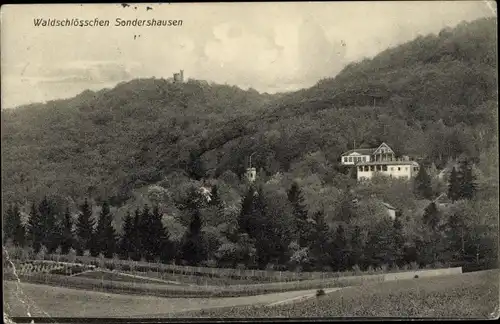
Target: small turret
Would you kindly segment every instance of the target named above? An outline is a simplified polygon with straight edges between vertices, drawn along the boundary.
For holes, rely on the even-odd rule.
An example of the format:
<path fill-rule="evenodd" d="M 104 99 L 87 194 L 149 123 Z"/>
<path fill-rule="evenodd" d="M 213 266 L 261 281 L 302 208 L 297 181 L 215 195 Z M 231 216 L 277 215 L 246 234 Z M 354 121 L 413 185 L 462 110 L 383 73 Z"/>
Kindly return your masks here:
<path fill-rule="evenodd" d="M 252 167 L 248 167 L 246 171 L 246 177 L 249 182 L 252 183 L 256 180 L 256 168 Z"/>

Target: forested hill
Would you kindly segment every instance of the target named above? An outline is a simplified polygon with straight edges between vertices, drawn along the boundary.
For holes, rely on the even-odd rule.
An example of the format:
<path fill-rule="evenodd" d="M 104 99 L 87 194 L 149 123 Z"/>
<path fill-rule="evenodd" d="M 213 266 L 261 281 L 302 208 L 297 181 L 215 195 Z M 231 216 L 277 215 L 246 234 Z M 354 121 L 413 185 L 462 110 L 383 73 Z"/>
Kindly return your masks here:
<path fill-rule="evenodd" d="M 2 112 L 2 187 L 4 198 L 10 200 L 32 200 L 50 192 L 79 199 L 84 196 L 114 197 L 115 203 L 123 202 L 134 188 L 156 182 L 175 171 L 184 170 L 190 155 L 200 155 L 208 170 L 208 176 L 216 177 L 230 169 L 241 176 L 250 154 L 256 152 L 252 160 L 267 176 L 280 172 L 317 172 L 322 182 L 335 185 L 338 172 L 336 166 L 339 155 L 354 145 L 373 146 L 385 141 L 401 154 L 409 154 L 442 167 L 451 158 L 464 154 L 473 158 L 479 163 L 490 163 L 496 159 L 497 108 L 497 62 L 496 17 L 460 24 L 456 28 L 443 30 L 437 35 L 429 35 L 385 51 L 373 58 L 348 65 L 334 78 L 321 80 L 314 87 L 283 95 L 270 95 L 194 80 L 183 84 L 171 84 L 159 79 L 143 79 L 121 84 L 112 89 L 95 92 L 87 91 L 72 99 L 56 101 Z M 318 163 L 329 167 L 318 170 Z"/>

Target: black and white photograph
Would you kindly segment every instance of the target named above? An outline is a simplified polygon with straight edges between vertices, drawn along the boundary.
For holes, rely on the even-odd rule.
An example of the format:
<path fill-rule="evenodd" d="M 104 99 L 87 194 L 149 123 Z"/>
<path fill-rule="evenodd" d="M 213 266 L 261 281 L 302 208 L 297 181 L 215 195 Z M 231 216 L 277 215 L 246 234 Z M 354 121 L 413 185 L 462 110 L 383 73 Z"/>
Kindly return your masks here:
<path fill-rule="evenodd" d="M 42 323 L 178 321 L 301 321 L 395 319 L 499 319 L 500 309 L 499 226 L 498 55 L 497 3 L 493 1 L 322 1 L 316 2 L 234 2 L 43 4 L 9 4 L 1 6 L 1 182 L 3 298 L 4 323 Z"/>

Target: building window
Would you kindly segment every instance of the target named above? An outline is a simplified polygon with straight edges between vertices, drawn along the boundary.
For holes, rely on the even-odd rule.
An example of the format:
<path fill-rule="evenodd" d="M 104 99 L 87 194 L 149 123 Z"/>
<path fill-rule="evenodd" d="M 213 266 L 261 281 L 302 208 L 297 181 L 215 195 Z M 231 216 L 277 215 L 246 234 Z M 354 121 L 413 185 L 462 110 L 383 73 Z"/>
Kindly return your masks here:
<path fill-rule="evenodd" d="M 346 158 L 345 156 L 343 159 L 344 162 L 347 162 L 348 160 L 347 156 Z"/>
<path fill-rule="evenodd" d="M 364 171 L 367 172 L 369 171 L 369 166 L 364 166 Z"/>
<path fill-rule="evenodd" d="M 353 160 L 353 158 L 351 157 L 349 157 L 349 162 L 352 162 Z"/>
<path fill-rule="evenodd" d="M 405 171 L 408 171 L 408 167 L 407 168 L 406 166 Z"/>
<path fill-rule="evenodd" d="M 362 158 L 363 162 L 366 162 L 366 156 L 365 156 Z"/>
<path fill-rule="evenodd" d="M 382 171 L 382 166 L 381 165 L 377 165 L 377 171 Z"/>
<path fill-rule="evenodd" d="M 375 166 L 373 165 L 370 166 L 370 171 L 375 171 Z"/>
<path fill-rule="evenodd" d="M 383 171 L 387 171 L 387 165 L 383 165 L 382 168 Z"/>
<path fill-rule="evenodd" d="M 391 167 L 391 171 L 394 171 L 394 167 Z"/>
<path fill-rule="evenodd" d="M 362 170 L 362 166 L 359 166 L 358 169 L 359 172 L 363 171 Z"/>
<path fill-rule="evenodd" d="M 414 167 L 414 171 L 417 172 L 418 170 L 418 168 L 416 167 Z"/>
<path fill-rule="evenodd" d="M 398 171 L 401 171 L 401 169 L 402 168 L 398 167 Z"/>

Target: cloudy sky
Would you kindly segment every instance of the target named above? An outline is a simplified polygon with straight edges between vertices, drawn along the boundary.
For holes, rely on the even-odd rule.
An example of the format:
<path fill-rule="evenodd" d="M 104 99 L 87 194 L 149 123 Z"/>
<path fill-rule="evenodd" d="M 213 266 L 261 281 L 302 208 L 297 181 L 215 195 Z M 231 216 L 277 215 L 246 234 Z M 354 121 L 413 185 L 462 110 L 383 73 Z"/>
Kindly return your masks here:
<path fill-rule="evenodd" d="M 372 56 L 387 48 L 429 33 L 437 33 L 442 28 L 486 16 L 496 16 L 496 3 L 483 1 L 414 1 L 410 2 L 371 2 L 277 3 L 141 4 L 124 7 L 118 4 L 61 5 L 19 5 L 1 6 L 1 73 L 2 109 L 24 104 L 74 96 L 86 89 L 96 90 L 113 86 L 119 82 L 141 77 L 166 77 L 183 68 L 187 77 L 237 85 L 243 88 L 252 87 L 257 90 L 271 92 L 293 90 L 310 86 L 323 77 L 334 76 L 348 63 Z M 35 27 L 33 21 L 40 18 L 51 19 L 109 19 L 110 27 Z M 183 19 L 182 27 L 114 27 L 115 19 Z"/>

